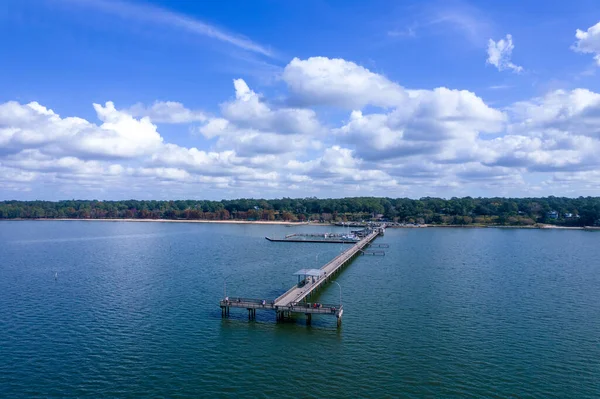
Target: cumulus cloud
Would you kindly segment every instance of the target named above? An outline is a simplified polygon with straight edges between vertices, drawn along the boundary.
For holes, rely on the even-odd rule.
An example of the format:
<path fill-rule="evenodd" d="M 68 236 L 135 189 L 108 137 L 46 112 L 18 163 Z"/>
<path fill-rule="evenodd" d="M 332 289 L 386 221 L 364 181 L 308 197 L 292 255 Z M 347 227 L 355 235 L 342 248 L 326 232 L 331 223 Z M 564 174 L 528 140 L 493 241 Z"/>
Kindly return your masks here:
<path fill-rule="evenodd" d="M 383 76 L 372 72 L 367 69 L 352 62 L 341 59 L 331 59 L 324 57 L 313 57 L 306 60 L 295 58 L 285 67 L 282 77 L 289 87 L 293 100 L 309 105 L 317 105 L 321 104 L 338 106 L 346 108 L 361 108 L 367 105 L 372 105 L 382 107 L 393 107 L 403 103 L 408 95 L 402 87 Z"/>
<path fill-rule="evenodd" d="M 120 165 L 114 164 L 107 167 L 103 162 L 97 161 L 86 161 L 73 156 L 55 157 L 45 154 L 37 149 L 25 149 L 18 153 L 6 157 L 1 161 L 4 165 L 25 170 L 37 172 L 56 172 L 74 174 L 112 174 L 116 175 L 121 173 L 123 169 Z"/>
<path fill-rule="evenodd" d="M 272 131 L 264 131 L 239 127 L 225 119 L 217 118 L 212 120 L 198 130 L 205 138 L 217 138 L 216 145 L 216 149 L 232 149 L 241 155 L 266 154 L 278 154 L 297 153 L 309 149 L 319 149 L 322 143 L 311 135 L 293 134 L 283 134 Z"/>
<path fill-rule="evenodd" d="M 0 165 L 0 182 L 7 185 L 9 184 L 13 187 L 17 187 L 16 183 L 28 183 L 33 181 L 38 175 L 34 172 L 23 170 L 17 167 L 9 167 Z"/>
<path fill-rule="evenodd" d="M 340 185 L 346 188 L 350 185 L 361 187 L 366 190 L 370 190 L 376 187 L 384 187 L 397 186 L 397 182 L 388 174 L 382 170 L 372 168 L 361 159 L 355 156 L 353 150 L 336 145 L 324 150 L 321 156 L 305 162 L 291 161 L 286 164 L 284 169 L 290 172 L 290 178 L 295 182 L 309 183 L 319 185 L 325 185 L 329 184 Z"/>
<path fill-rule="evenodd" d="M 553 137 L 549 134 L 541 137 L 509 135 L 480 144 L 487 150 L 482 163 L 486 165 L 516 168 L 522 168 L 530 172 L 568 171 L 583 170 L 597 167 L 600 161 L 597 155 L 600 148 L 600 143 L 596 140 L 579 136 L 572 137 L 564 134 Z"/>
<path fill-rule="evenodd" d="M 93 105 L 98 117 L 104 123 L 97 125 L 77 117 L 62 118 L 53 111 L 35 102 L 27 104 L 20 104 L 16 102 L 9 102 L 0 105 L 0 146 L 6 152 L 17 152 L 24 148 L 38 148 L 43 152 L 59 155 L 67 154 L 90 158 L 129 158 L 148 154 L 156 150 L 162 143 L 162 139 L 155 127 L 146 117 L 138 120 L 126 113 L 116 110 L 112 102 L 108 102 L 103 106 L 99 104 Z"/>
<path fill-rule="evenodd" d="M 582 53 L 587 53 L 594 54 L 594 58 L 598 66 L 600 66 L 600 22 L 599 22 L 585 31 L 578 29 L 576 31 L 576 35 L 577 42 L 572 46 L 573 50 Z"/>
<path fill-rule="evenodd" d="M 507 34 L 505 39 L 501 39 L 496 41 L 489 39 L 487 53 L 488 54 L 487 63 L 496 67 L 499 71 L 510 70 L 516 73 L 519 73 L 523 71 L 522 67 L 514 64 L 511 60 L 513 49 L 514 51 L 514 46 L 511 35 Z"/>
<path fill-rule="evenodd" d="M 382 159 L 412 156 L 443 154 L 448 146 L 456 149 L 466 143 L 471 144 L 477 139 L 480 133 L 498 133 L 504 128 L 505 114 L 487 106 L 482 99 L 470 92 L 439 88 L 431 91 L 422 90 L 410 92 L 409 100 L 401 107 L 387 114 L 377 114 L 364 115 L 359 111 L 354 111 L 347 124 L 336 130 L 338 136 L 355 145 L 359 154 L 368 159 Z"/>
<path fill-rule="evenodd" d="M 165 102 L 156 101 L 151 106 L 147 107 L 140 103 L 136 104 L 127 110 L 129 114 L 135 117 L 148 117 L 153 123 L 160 123 L 179 124 L 197 122 L 204 122 L 209 118 L 201 111 L 195 111 L 188 109 L 179 102 L 173 102 L 169 101 Z"/>
<path fill-rule="evenodd" d="M 278 154 L 282 155 L 290 153 L 298 153 L 309 149 L 316 150 L 320 149 L 322 145 L 320 141 L 301 135 L 282 135 L 274 133 L 264 133 L 250 130 L 248 131 L 236 131 L 235 136 L 225 136 L 220 138 L 216 144 L 216 149 L 233 149 L 238 155 L 250 157 L 259 154 Z"/>
<path fill-rule="evenodd" d="M 208 117 L 175 101 L 119 110 L 112 102 L 94 105 L 98 121 L 94 122 L 78 117 L 62 117 L 42 104 L 9 102 L 0 105 L 0 195 L 43 188 L 71 197 L 93 192 L 118 197 L 217 197 L 307 195 L 327 196 L 364 195 L 418 196 L 423 195 L 524 195 L 528 193 L 528 179 L 534 175 L 554 176 L 546 182 L 556 181 L 561 176 L 561 186 L 581 184 L 577 176 L 592 176 L 600 167 L 600 94 L 584 89 L 550 91 L 542 96 L 515 103 L 501 110 L 491 106 L 473 92 L 448 88 L 410 89 L 348 61 L 319 58 L 290 61 L 286 82 L 292 99 L 287 105 L 302 99 L 305 107 L 276 106 L 241 79 L 234 80 L 235 97 L 220 104 L 220 114 Z M 196 123 L 197 135 L 186 145 L 169 142 L 162 137 L 155 123 Z M 347 121 L 321 123 L 314 106 L 322 104 L 351 109 Z"/>
<path fill-rule="evenodd" d="M 193 182 L 194 179 L 190 173 L 183 169 L 175 168 L 164 168 L 156 167 L 152 168 L 144 167 L 138 168 L 128 168 L 126 171 L 127 174 L 136 177 L 149 177 L 156 178 L 160 180 L 175 181 L 189 182 Z"/>
<path fill-rule="evenodd" d="M 523 132 L 527 134 L 533 134 L 545 131 L 561 131 L 576 135 L 583 135 L 600 138 L 600 94 L 584 89 L 575 89 L 570 91 L 560 90 L 549 92 L 544 96 L 513 104 L 509 109 L 515 122 L 511 125 L 511 132 Z"/>
<path fill-rule="evenodd" d="M 221 104 L 222 117 L 212 118 L 196 130 L 208 139 L 217 138 L 216 148 L 220 150 L 230 149 L 242 156 L 250 156 L 258 154 L 278 154 L 297 153 L 309 149 L 319 149 L 321 145 L 317 137 L 324 131 L 318 120 L 315 112 L 309 109 L 291 108 L 272 108 L 262 100 L 260 95 L 251 90 L 243 79 L 235 79 L 234 83 L 235 91 L 235 100 Z"/>
<path fill-rule="evenodd" d="M 507 128 L 507 134 L 478 144 L 484 157 L 483 164 L 525 169 L 530 172 L 579 171 L 594 169 L 600 167 L 600 94 L 583 89 L 576 89 L 571 91 L 558 90 L 547 93 L 545 96 L 513 104 L 508 110 L 511 122 Z"/>
<path fill-rule="evenodd" d="M 183 147 L 173 144 L 166 144 L 161 150 L 151 156 L 151 160 L 153 164 L 164 167 L 176 167 L 208 175 L 224 175 L 234 172 L 243 172 L 243 170 L 231 171 L 236 164 L 237 157 L 234 151 L 227 151 L 219 152 L 198 150 L 197 148 L 189 148 Z"/>
<path fill-rule="evenodd" d="M 558 172 L 553 174 L 551 178 L 544 183 L 548 186 L 555 186 L 559 185 L 563 187 L 567 190 L 572 191 L 574 187 L 582 187 L 596 191 L 600 188 L 600 171 L 596 170 L 591 171 L 579 172 Z M 581 194 L 576 192 L 576 196 Z"/>
<path fill-rule="evenodd" d="M 263 102 L 258 94 L 251 90 L 243 79 L 234 79 L 235 95 L 235 100 L 222 104 L 222 113 L 224 117 L 241 127 L 249 128 L 286 134 L 292 134 L 296 133 L 305 134 L 318 134 L 320 130 L 320 125 L 314 111 L 309 109 L 289 108 L 271 109 L 267 104 Z"/>

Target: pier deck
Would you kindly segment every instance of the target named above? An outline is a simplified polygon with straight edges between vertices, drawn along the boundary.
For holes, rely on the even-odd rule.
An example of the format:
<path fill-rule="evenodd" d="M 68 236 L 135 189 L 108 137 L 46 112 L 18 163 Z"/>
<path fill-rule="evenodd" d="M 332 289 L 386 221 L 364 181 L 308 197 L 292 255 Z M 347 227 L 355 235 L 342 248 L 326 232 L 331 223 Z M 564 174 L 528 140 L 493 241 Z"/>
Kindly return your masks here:
<path fill-rule="evenodd" d="M 370 232 L 362 239 L 320 268 L 322 275 L 317 277 L 311 277 L 301 285 L 295 285 L 279 297 L 272 301 L 244 298 L 225 298 L 219 302 L 223 317 L 229 316 L 229 307 L 244 308 L 248 309 L 248 316 L 250 320 L 255 318 L 256 310 L 271 310 L 277 312 L 277 320 L 282 320 L 293 313 L 305 314 L 307 318 L 307 324 L 310 324 L 312 314 L 327 314 L 336 316 L 340 325 L 343 312 L 342 304 L 336 305 L 312 304 L 305 301 L 308 297 L 332 279 L 333 275 L 337 273 L 346 265 L 378 236 L 383 233 L 385 226 Z"/>
<path fill-rule="evenodd" d="M 324 276 L 320 278 L 313 280 L 301 287 L 295 286 L 279 297 L 274 301 L 276 306 L 284 306 L 290 303 L 296 302 L 300 302 L 327 281 L 328 281 L 328 276 L 332 275 L 342 267 L 369 243 L 377 237 L 378 232 L 374 231 L 351 247 L 347 249 L 331 261 L 322 267 L 321 268 L 324 272 Z"/>

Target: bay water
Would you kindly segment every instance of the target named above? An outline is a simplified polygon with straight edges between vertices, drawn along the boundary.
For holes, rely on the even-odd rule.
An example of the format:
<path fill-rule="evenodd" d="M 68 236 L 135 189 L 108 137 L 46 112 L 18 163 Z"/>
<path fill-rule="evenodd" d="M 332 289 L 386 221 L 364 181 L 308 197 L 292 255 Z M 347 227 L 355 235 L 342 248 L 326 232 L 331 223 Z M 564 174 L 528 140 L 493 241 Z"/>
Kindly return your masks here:
<path fill-rule="evenodd" d="M 297 282 L 292 273 L 301 268 L 320 267 L 344 249 L 338 244 L 268 242 L 264 236 L 280 237 L 295 232 L 342 232 L 343 228 L 308 226 L 205 224 L 193 223 L 14 221 L 0 223 L 0 397 L 88 398 L 236 398 L 240 397 L 325 398 L 443 397 L 448 398 L 600 398 L 600 233 L 587 231 L 435 228 L 390 229 L 374 242 L 390 244 L 385 256 L 359 256 L 336 279 L 341 287 L 330 283 L 314 301 L 344 304 L 343 325 L 338 329 L 333 317 L 315 316 L 310 327 L 302 317 L 293 322 L 276 323 L 274 313 L 257 311 L 257 321 L 248 322 L 245 309 L 232 309 L 230 318 L 222 319 L 218 301 L 225 295 L 273 299 Z"/>

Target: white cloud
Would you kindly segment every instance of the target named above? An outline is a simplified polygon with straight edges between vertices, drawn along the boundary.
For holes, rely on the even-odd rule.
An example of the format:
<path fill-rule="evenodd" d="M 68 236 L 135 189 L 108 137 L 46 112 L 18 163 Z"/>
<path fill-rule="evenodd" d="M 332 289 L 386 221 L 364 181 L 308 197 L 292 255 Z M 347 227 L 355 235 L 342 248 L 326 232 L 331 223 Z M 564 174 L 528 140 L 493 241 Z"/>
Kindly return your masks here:
<path fill-rule="evenodd" d="M 148 154 L 153 152 L 161 145 L 163 140 L 157 131 L 157 128 L 146 117 L 138 120 L 122 112 L 116 110 L 112 102 L 107 102 L 104 107 L 98 104 L 94 104 L 94 108 L 103 124 L 93 131 L 84 132 L 77 137 L 79 143 L 75 146 L 88 154 L 93 155 L 97 154 L 112 157 L 134 157 Z"/>
<path fill-rule="evenodd" d="M 321 145 L 317 138 L 324 130 L 320 124 L 313 110 L 296 108 L 285 108 L 273 109 L 262 100 L 260 95 L 251 90 L 243 79 L 235 79 L 234 84 L 236 95 L 235 100 L 221 104 L 223 118 L 212 118 L 196 130 L 208 139 L 217 138 L 216 145 L 217 150 L 233 150 L 240 156 L 251 156 L 259 154 L 277 154 L 298 153 L 308 149 L 319 149 Z"/>
<path fill-rule="evenodd" d="M 450 137 L 464 137 L 470 131 L 476 131 L 486 133 L 497 133 L 502 129 L 505 118 L 503 113 L 486 105 L 482 99 L 473 93 L 465 90 L 452 90 L 443 87 L 432 90 L 426 90 L 410 91 L 411 101 L 416 105 L 413 109 L 413 115 L 409 119 L 419 126 L 426 126 L 431 123 L 436 124 L 435 128 L 443 134 L 427 133 L 435 138 L 439 136 Z M 401 110 L 398 122 L 407 123 L 407 115 Z"/>
<path fill-rule="evenodd" d="M 519 73 L 523 71 L 522 67 L 514 64 L 511 60 L 513 49 L 514 51 L 514 46 L 511 35 L 507 34 L 505 39 L 501 39 L 496 41 L 489 39 L 487 53 L 488 54 L 487 63 L 493 65 L 500 71 L 509 69 L 516 73 Z"/>
<path fill-rule="evenodd" d="M 517 132 L 523 132 L 527 134 L 535 134 L 541 131 L 553 130 L 566 132 L 575 135 L 586 135 L 600 139 L 600 94 L 584 89 L 575 89 L 571 91 L 558 90 L 547 93 L 545 96 L 513 104 L 509 109 L 512 114 L 513 124 L 510 131 Z"/>
<path fill-rule="evenodd" d="M 0 164 L 0 182 L 3 182 L 3 184 L 27 183 L 32 182 L 36 178 L 38 174 L 34 172 L 23 170 L 19 168 L 7 167 Z"/>
<path fill-rule="evenodd" d="M 473 92 L 442 87 L 429 90 L 405 89 L 399 84 L 347 61 L 321 58 L 291 61 L 298 69 L 286 81 L 295 100 L 302 98 L 307 108 L 281 107 L 254 91 L 241 79 L 234 81 L 235 97 L 221 105 L 221 114 L 202 120 L 204 114 L 172 102 L 125 110 L 116 109 L 113 103 L 94 105 L 99 123 L 76 117 L 63 117 L 41 104 L 0 103 L 0 195 L 31 190 L 31 195 L 39 195 L 41 188 L 52 195 L 74 197 L 137 197 L 141 198 L 270 196 L 301 195 L 331 196 L 360 195 L 418 196 L 426 195 L 528 195 L 530 178 L 539 185 L 544 177 L 568 175 L 560 182 L 563 192 L 582 186 L 579 176 L 589 176 L 600 167 L 600 94 L 584 89 L 552 91 L 542 96 L 515 103 L 503 110 L 493 108 Z M 200 122 L 193 146 L 165 141 L 153 123 L 158 120 L 173 123 Z M 344 107 L 355 106 L 347 121 L 325 126 L 317 118 L 318 103 Z M 326 77 L 337 83 L 325 85 Z"/>
<path fill-rule="evenodd" d="M 366 189 L 370 187 L 385 185 L 386 187 L 396 185 L 396 181 L 389 175 L 381 170 L 369 168 L 361 159 L 356 157 L 352 150 L 335 145 L 326 149 L 320 157 L 305 162 L 291 161 L 286 164 L 284 168 L 290 172 L 294 182 L 310 181 L 314 184 L 328 184 L 341 185 L 345 186 L 349 184 L 360 185 Z"/>
<path fill-rule="evenodd" d="M 600 66 L 600 22 L 599 22 L 585 31 L 578 29 L 576 31 L 576 37 L 577 41 L 572 48 L 577 52 L 594 54 L 594 58 L 598 66 Z"/>
<path fill-rule="evenodd" d="M 146 117 L 138 120 L 123 112 L 117 111 L 111 101 L 104 105 L 93 104 L 98 117 L 103 123 L 99 126 L 77 117 L 62 118 L 51 110 L 35 102 L 24 105 L 14 102 L 0 104 L 0 147 L 9 152 L 17 152 L 24 148 L 38 148 L 44 152 L 57 155 L 66 154 L 92 158 L 130 158 L 152 153 L 162 144 L 162 138 L 158 133 L 155 126 Z"/>
<path fill-rule="evenodd" d="M 166 144 L 161 150 L 152 155 L 152 163 L 158 165 L 165 167 L 173 167 L 182 168 L 191 171 L 209 175 L 224 175 L 229 174 L 234 167 L 237 159 L 234 151 L 212 152 L 203 151 L 196 148 L 187 148 L 172 144 Z"/>
<path fill-rule="evenodd" d="M 130 175 L 138 177 L 155 177 L 161 180 L 176 181 L 193 182 L 192 175 L 183 169 L 175 168 L 148 168 L 144 167 L 142 168 L 128 168 L 126 172 Z"/>
<path fill-rule="evenodd" d="M 236 134 L 221 137 L 216 144 L 217 149 L 225 150 L 226 149 L 233 149 L 238 155 L 250 157 L 261 154 L 279 154 L 298 153 L 310 149 L 317 150 L 321 148 L 321 143 L 308 137 L 300 135 L 282 135 L 275 133 L 266 133 L 249 130 L 231 132 Z"/>
<path fill-rule="evenodd" d="M 530 172 L 539 171 L 543 172 L 564 170 L 565 171 L 584 170 L 597 167 L 600 163 L 598 156 L 600 149 L 600 141 L 581 136 L 563 135 L 535 137 L 510 135 L 487 142 L 480 143 L 483 155 L 482 160 L 483 164 L 494 166 L 501 166 L 526 170 Z"/>
<path fill-rule="evenodd" d="M 591 171 L 577 172 L 558 172 L 553 174 L 550 180 L 544 182 L 548 185 L 553 186 L 560 185 L 569 190 L 573 190 L 573 187 L 582 187 L 593 190 L 592 192 L 597 192 L 596 190 L 600 189 L 600 171 L 596 170 Z M 581 194 L 576 192 L 576 196 Z"/>
<path fill-rule="evenodd" d="M 357 154 L 370 160 L 426 155 L 432 156 L 436 154 L 443 155 L 449 146 L 455 150 L 465 145 L 469 146 L 475 141 L 480 133 L 498 133 L 504 128 L 505 116 L 501 111 L 490 108 L 478 97 L 470 92 L 439 88 L 431 91 L 424 90 L 410 91 L 410 98 L 403 106 L 387 114 L 376 114 L 364 115 L 359 111 L 354 111 L 347 124 L 335 131 L 339 137 L 355 145 Z"/>
<path fill-rule="evenodd" d="M 153 123 L 162 123 L 179 124 L 197 122 L 204 122 L 209 118 L 201 111 L 195 111 L 188 109 L 178 102 L 173 102 L 169 101 L 165 102 L 156 101 L 149 108 L 138 102 L 126 111 L 134 117 L 148 117 Z"/>
<path fill-rule="evenodd" d="M 250 89 L 243 79 L 236 79 L 234 82 L 236 97 L 234 101 L 224 103 L 221 108 L 223 116 L 241 127 L 287 134 L 292 134 L 296 133 L 305 134 L 318 134 L 320 130 L 320 125 L 313 110 L 297 108 L 282 108 L 273 110 L 265 103 L 261 100 L 260 96 Z"/>
<path fill-rule="evenodd" d="M 73 156 L 55 157 L 43 153 L 37 149 L 26 149 L 16 154 L 10 155 L 2 160 L 2 164 L 24 170 L 42 172 L 56 172 L 80 174 L 99 174 L 103 173 L 118 174 L 123 170 L 119 164 L 111 165 L 105 170 L 106 164 L 98 161 L 85 161 Z"/>
<path fill-rule="evenodd" d="M 310 105 L 317 105 L 322 104 L 339 106 L 347 108 L 361 108 L 368 104 L 382 107 L 393 107 L 403 103 L 407 97 L 406 91 L 399 85 L 378 74 L 372 72 L 367 69 L 352 62 L 341 59 L 331 59 L 324 57 L 313 57 L 306 60 L 295 58 L 284 68 L 283 79 L 288 85 L 294 100 Z"/>

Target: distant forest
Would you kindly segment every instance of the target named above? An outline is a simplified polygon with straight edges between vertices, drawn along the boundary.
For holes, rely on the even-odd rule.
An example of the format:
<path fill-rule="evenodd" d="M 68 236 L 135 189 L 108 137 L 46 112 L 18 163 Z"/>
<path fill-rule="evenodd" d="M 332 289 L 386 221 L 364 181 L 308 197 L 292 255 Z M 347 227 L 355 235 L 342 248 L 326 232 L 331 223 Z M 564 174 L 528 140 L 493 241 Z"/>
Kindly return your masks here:
<path fill-rule="evenodd" d="M 196 220 L 264 220 L 338 222 L 373 220 L 383 220 L 391 222 L 448 225 L 468 225 L 472 224 L 525 226 L 543 223 L 570 226 L 600 226 L 600 197 L 567 198 L 550 196 L 542 198 L 460 198 L 444 199 L 427 197 L 419 199 L 362 197 L 334 199 L 301 198 L 295 199 L 288 198 L 268 200 L 260 199 L 244 199 L 213 201 L 199 200 L 155 201 L 126 200 L 122 201 L 72 200 L 54 202 L 48 201 L 0 201 L 0 219 L 29 219 L 42 218 L 97 219 L 114 218 Z"/>

